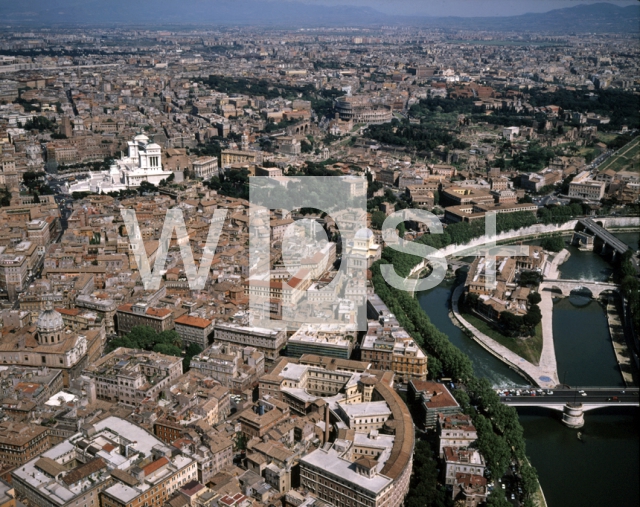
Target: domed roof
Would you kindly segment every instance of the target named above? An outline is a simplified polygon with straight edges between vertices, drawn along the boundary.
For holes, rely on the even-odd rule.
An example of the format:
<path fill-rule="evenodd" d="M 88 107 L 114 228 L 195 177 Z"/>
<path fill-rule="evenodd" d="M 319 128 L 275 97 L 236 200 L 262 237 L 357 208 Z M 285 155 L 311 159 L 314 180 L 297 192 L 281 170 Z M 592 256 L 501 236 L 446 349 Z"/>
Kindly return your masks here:
<path fill-rule="evenodd" d="M 372 231 L 368 228 L 362 228 L 357 231 L 354 237 L 360 239 L 368 239 L 372 237 L 373 235 L 373 231 Z"/>
<path fill-rule="evenodd" d="M 65 326 L 62 317 L 60 313 L 53 309 L 53 307 L 48 303 L 46 308 L 39 316 L 36 322 L 36 327 L 38 332 L 50 332 L 59 330 L 64 329 Z"/>

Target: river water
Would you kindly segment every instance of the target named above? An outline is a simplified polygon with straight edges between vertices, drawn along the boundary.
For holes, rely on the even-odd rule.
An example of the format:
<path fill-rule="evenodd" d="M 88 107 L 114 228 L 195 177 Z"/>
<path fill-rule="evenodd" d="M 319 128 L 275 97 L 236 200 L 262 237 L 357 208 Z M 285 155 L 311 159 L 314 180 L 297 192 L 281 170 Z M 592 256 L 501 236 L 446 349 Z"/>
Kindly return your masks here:
<path fill-rule="evenodd" d="M 539 474 L 542 487 L 549 507 L 577 507 L 607 505 L 620 507 L 640 505 L 640 488 L 637 477 L 640 466 L 640 418 L 638 409 L 621 407 L 602 409 L 585 413 L 584 441 L 577 440 L 577 432 L 561 424 L 560 413 L 540 408 L 519 408 L 521 422 L 524 427 L 528 453 Z M 587 297 L 575 294 L 567 298 L 558 298 L 554 301 L 553 322 L 554 337 L 559 378 L 570 385 L 591 386 L 624 386 L 610 340 L 605 312 L 600 303 Z M 449 336 L 450 340 L 471 357 L 476 375 L 487 378 L 496 386 L 526 385 L 527 381 L 466 336 L 449 318 L 449 296 L 456 282 L 446 281 L 434 289 L 418 294 L 418 301 L 435 325 Z M 560 268 L 560 278 L 605 281 L 612 275 L 612 266 L 599 255 L 568 246 L 571 256 Z M 624 233 L 615 235 L 633 248 L 638 249 L 638 233 Z"/>
<path fill-rule="evenodd" d="M 451 292 L 456 283 L 452 280 L 446 280 L 436 287 L 428 291 L 423 292 L 418 295 L 418 299 L 422 308 L 428 315 L 435 326 L 449 336 L 450 341 L 464 352 L 471 358 L 474 368 L 474 372 L 477 376 L 488 378 L 494 385 L 503 387 L 526 384 L 525 380 L 518 374 L 504 363 L 489 353 L 469 337 L 459 328 L 454 325 L 449 317 L 450 301 Z"/>

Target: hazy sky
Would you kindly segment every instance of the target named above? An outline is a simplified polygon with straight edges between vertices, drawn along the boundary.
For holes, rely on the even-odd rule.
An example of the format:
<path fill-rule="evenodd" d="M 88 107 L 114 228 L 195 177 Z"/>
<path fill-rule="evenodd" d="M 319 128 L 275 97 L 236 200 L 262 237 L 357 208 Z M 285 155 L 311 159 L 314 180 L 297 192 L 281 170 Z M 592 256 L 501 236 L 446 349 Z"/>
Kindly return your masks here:
<path fill-rule="evenodd" d="M 407 15 L 411 14 L 433 16 L 494 16 L 523 14 L 529 12 L 545 12 L 554 9 L 588 3 L 598 3 L 597 0 L 301 0 L 308 3 L 331 5 L 359 5 L 368 6 L 385 13 Z M 614 1 L 610 0 L 598 0 L 623 6 L 637 4 L 637 0 Z"/>

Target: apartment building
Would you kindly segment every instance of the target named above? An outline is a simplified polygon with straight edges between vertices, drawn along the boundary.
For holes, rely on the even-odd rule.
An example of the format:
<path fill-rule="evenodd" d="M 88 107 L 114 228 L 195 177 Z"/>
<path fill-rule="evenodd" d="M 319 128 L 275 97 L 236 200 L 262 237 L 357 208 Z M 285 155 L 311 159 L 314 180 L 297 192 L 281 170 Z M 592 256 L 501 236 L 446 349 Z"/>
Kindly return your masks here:
<path fill-rule="evenodd" d="M 196 461 L 181 453 L 175 454 L 171 449 L 145 430 L 126 420 L 110 416 L 82 430 L 12 472 L 12 480 L 18 494 L 26 498 L 30 505 L 41 507 L 135 507 L 141 506 L 146 503 L 148 507 L 161 507 L 172 493 L 185 484 L 197 478 Z"/>
<path fill-rule="evenodd" d="M 263 375 L 265 368 L 264 354 L 253 347 L 242 347 L 224 343 L 214 343 L 200 354 L 192 358 L 190 368 L 204 375 L 213 379 L 237 393 L 243 392 L 251 387 Z"/>
<path fill-rule="evenodd" d="M 281 350 L 286 344 L 286 333 L 284 329 L 274 329 L 246 326 L 230 322 L 216 322 L 214 329 L 214 341 L 227 343 L 242 346 L 251 346 L 262 352 L 267 360 L 274 361 L 279 355 Z"/>
<path fill-rule="evenodd" d="M 227 149 L 221 151 L 221 166 L 224 168 L 229 167 L 233 164 L 240 163 L 245 163 L 255 165 L 261 165 L 263 162 L 263 154 L 261 151 L 235 150 Z"/>
<path fill-rule="evenodd" d="M 450 206 L 445 208 L 445 223 L 469 222 L 484 219 L 487 212 L 504 213 L 511 213 L 525 211 L 536 213 L 538 208 L 536 204 L 528 203 L 487 203 L 479 204 L 469 203 L 469 204 L 457 206 Z"/>
<path fill-rule="evenodd" d="M 0 422 L 0 462 L 10 467 L 19 467 L 48 449 L 50 446 L 49 429 L 43 426 L 27 423 L 8 421 Z"/>
<path fill-rule="evenodd" d="M 105 329 L 107 333 L 111 333 L 115 332 L 115 317 L 117 309 L 116 302 L 105 293 L 97 292 L 98 293 L 86 294 L 80 294 L 75 298 L 75 307 L 86 309 L 95 312 L 98 316 L 102 318 L 105 324 Z"/>
<path fill-rule="evenodd" d="M 171 443 L 184 454 L 196 461 L 198 473 L 198 482 L 201 484 L 206 484 L 210 482 L 215 475 L 225 468 L 232 465 L 234 453 L 233 451 L 234 443 L 232 439 L 215 431 L 212 431 L 203 435 L 201 444 L 197 444 L 187 438 L 179 439 Z"/>
<path fill-rule="evenodd" d="M 63 389 L 63 376 L 61 370 L 45 367 L 36 367 L 6 366 L 0 373 L 0 393 L 5 402 L 14 401 L 28 401 L 38 405 Z M 4 404 L 3 409 L 7 412 L 8 406 Z"/>
<path fill-rule="evenodd" d="M 238 421 L 241 426 L 241 432 L 249 439 L 256 437 L 261 438 L 279 423 L 288 419 L 290 413 L 289 406 L 285 403 L 273 398 L 265 397 L 241 413 L 238 417 Z"/>
<path fill-rule="evenodd" d="M 155 400 L 161 391 L 169 387 L 183 372 L 181 358 L 153 352 L 137 350 L 120 347 L 89 366 L 85 369 L 84 374 L 95 380 L 97 397 L 106 401 L 117 402 L 136 407 L 146 400 Z"/>
<path fill-rule="evenodd" d="M 456 481 L 456 474 L 461 473 L 476 475 L 483 477 L 485 468 L 486 467 L 484 458 L 477 449 L 460 449 L 449 447 L 444 447 L 443 451 L 445 464 L 445 483 L 452 486 Z"/>
<path fill-rule="evenodd" d="M 362 342 L 361 349 L 361 360 L 370 363 L 376 369 L 393 371 L 397 376 L 397 382 L 407 382 L 411 379 L 420 380 L 426 380 L 428 371 L 427 366 L 427 356 L 408 333 L 402 328 L 398 326 L 383 325 L 377 322 L 369 323 L 368 331 Z"/>
<path fill-rule="evenodd" d="M 425 428 L 435 428 L 440 413 L 446 416 L 460 413 L 461 409 L 458 403 L 444 384 L 430 381 L 425 381 L 409 380 L 407 397 L 412 403 L 417 404 L 423 415 Z"/>
<path fill-rule="evenodd" d="M 444 448 L 447 447 L 454 449 L 465 449 L 470 447 L 477 439 L 477 431 L 471 420 L 470 416 L 463 414 L 456 414 L 450 415 L 438 414 L 437 427 L 439 438 L 439 456 L 442 460 L 444 456 Z"/>
<path fill-rule="evenodd" d="M 591 179 L 591 174 L 587 171 L 583 171 L 574 178 L 569 184 L 568 197 L 573 198 L 600 201 L 604 196 L 606 184 L 604 181 L 598 181 Z"/>
<path fill-rule="evenodd" d="M 40 247 L 45 247 L 49 244 L 51 239 L 50 228 L 50 224 L 46 220 L 38 219 L 27 222 L 27 234 L 30 241 Z"/>
<path fill-rule="evenodd" d="M 186 426 L 175 420 L 164 417 L 157 420 L 153 423 L 153 431 L 155 436 L 156 436 L 164 442 L 170 444 L 179 439 L 185 437 L 187 428 Z"/>
<path fill-rule="evenodd" d="M 192 162 L 192 169 L 195 176 L 202 179 L 207 180 L 214 176 L 218 176 L 218 162 L 216 157 L 199 157 Z"/>
<path fill-rule="evenodd" d="M 0 289 L 7 292 L 11 301 L 16 300 L 18 292 L 22 291 L 26 285 L 29 271 L 28 260 L 25 255 L 10 253 L 5 253 L 6 247 L 0 247 Z"/>
<path fill-rule="evenodd" d="M 137 465 L 128 471 L 128 478 L 122 474 L 117 474 L 123 480 L 115 481 L 113 485 L 105 489 L 100 496 L 102 507 L 136 507 L 144 503 L 151 507 L 162 507 L 167 501 L 169 496 L 175 491 L 198 478 L 197 467 L 197 462 L 191 458 L 181 454 L 172 458 L 171 451 L 163 452 L 156 452 L 153 456 L 154 460 L 144 466 Z"/>
<path fill-rule="evenodd" d="M 128 334 L 135 326 L 146 326 L 150 327 L 159 333 L 174 328 L 174 322 L 172 310 L 165 308 L 155 308 L 143 302 L 132 304 L 125 304 L 118 307 L 116 312 L 117 332 L 121 335 Z"/>
<path fill-rule="evenodd" d="M 174 320 L 175 330 L 182 339 L 184 348 L 192 344 L 198 345 L 203 350 L 209 346 L 211 336 L 212 338 L 215 321 L 203 318 L 193 315 L 183 315 Z"/>
<path fill-rule="evenodd" d="M 301 357 L 306 354 L 314 354 L 324 356 L 346 359 L 350 358 L 357 335 L 355 325 L 349 325 L 345 326 L 334 324 L 304 324 L 287 340 L 287 355 L 290 357 Z"/>

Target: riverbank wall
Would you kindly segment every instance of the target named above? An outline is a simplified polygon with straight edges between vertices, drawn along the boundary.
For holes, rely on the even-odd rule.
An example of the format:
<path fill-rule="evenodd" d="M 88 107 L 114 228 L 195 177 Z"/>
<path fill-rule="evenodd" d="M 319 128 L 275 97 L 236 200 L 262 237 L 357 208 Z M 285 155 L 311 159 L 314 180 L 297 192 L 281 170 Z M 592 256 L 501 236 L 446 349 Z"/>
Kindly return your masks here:
<path fill-rule="evenodd" d="M 438 251 L 440 254 L 446 256 L 462 256 L 472 254 L 476 248 L 484 246 L 488 243 L 493 241 L 499 243 L 517 239 L 535 239 L 536 237 L 554 234 L 571 234 L 579 220 L 572 220 L 562 224 L 551 224 L 547 225 L 539 224 L 515 230 L 507 231 L 503 232 L 492 237 L 485 235 L 474 239 L 468 243 L 460 245 L 454 243 Z M 640 228 L 640 217 L 615 217 L 597 218 L 593 219 L 602 222 L 604 227 L 611 230 L 632 230 L 635 228 Z"/>
<path fill-rule="evenodd" d="M 559 382 L 557 372 L 552 336 L 545 338 L 543 330 L 543 349 L 540 366 L 534 365 L 483 333 L 467 321 L 461 314 L 458 307 L 458 301 L 464 290 L 464 285 L 460 284 L 452 291 L 451 310 L 455 318 L 471 335 L 474 340 L 490 353 L 513 369 L 534 385 L 543 388 L 555 388 Z M 545 347 L 547 354 L 551 357 L 545 358 Z M 549 350 L 549 339 L 551 348 Z"/>
<path fill-rule="evenodd" d="M 618 365 L 624 382 L 627 387 L 636 385 L 633 373 L 632 356 L 627 343 L 622 317 L 618 309 L 617 303 L 625 304 L 616 297 L 610 297 L 604 304 L 612 344 Z"/>

